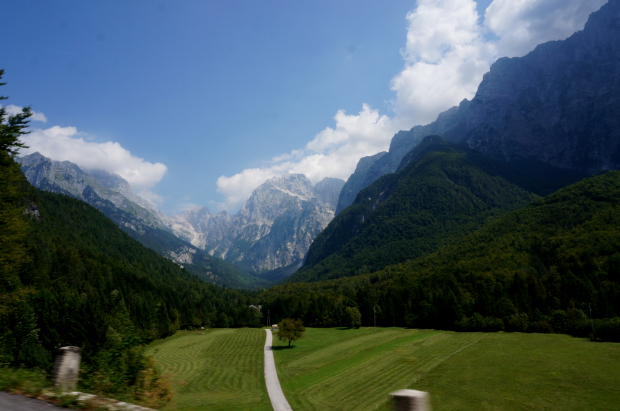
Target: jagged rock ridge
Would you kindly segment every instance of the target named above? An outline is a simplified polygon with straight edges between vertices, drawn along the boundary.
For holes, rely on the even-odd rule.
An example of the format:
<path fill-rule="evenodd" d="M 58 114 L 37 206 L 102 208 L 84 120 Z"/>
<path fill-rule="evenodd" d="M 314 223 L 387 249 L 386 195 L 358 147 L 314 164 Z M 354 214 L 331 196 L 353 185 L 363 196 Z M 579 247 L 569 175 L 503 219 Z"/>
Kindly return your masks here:
<path fill-rule="evenodd" d="M 62 193 L 81 200 L 96 208 L 128 234 L 147 247 L 174 261 L 203 280 L 217 284 L 223 284 L 233 287 L 252 287 L 263 282 L 237 269 L 225 262 L 214 258 L 203 251 L 176 237 L 167 229 L 168 219 L 164 213 L 156 209 L 153 205 L 133 193 L 128 182 L 119 176 L 100 170 L 83 170 L 77 165 L 67 161 L 63 162 L 53 161 L 37 152 L 19 159 L 22 170 L 30 183 L 40 189 Z"/>
<path fill-rule="evenodd" d="M 339 179 L 327 178 L 313 186 L 309 179 L 300 174 L 284 174 L 283 176 L 270 179 L 254 190 L 251 196 L 236 214 L 232 216 L 225 212 L 213 215 L 206 207 L 190 210 L 170 218 L 170 227 L 176 235 L 181 236 L 196 246 L 229 261 L 245 264 L 248 269 L 258 273 L 282 268 L 300 266 L 307 251 L 315 237 L 324 229 L 334 216 L 336 198 L 345 182 Z"/>

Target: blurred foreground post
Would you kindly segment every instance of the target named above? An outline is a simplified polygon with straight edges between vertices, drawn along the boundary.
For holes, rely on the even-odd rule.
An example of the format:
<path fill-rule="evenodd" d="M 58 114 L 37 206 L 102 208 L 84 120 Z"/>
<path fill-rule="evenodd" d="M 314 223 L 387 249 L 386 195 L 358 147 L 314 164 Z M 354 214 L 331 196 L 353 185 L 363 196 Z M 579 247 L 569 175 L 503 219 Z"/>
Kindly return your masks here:
<path fill-rule="evenodd" d="M 66 347 L 61 347 L 55 360 L 53 378 L 54 385 L 59 388 L 64 392 L 76 390 L 80 364 L 81 356 L 79 347 L 68 346 Z"/>
<path fill-rule="evenodd" d="M 390 393 L 394 399 L 394 411 L 430 411 L 429 394 L 426 392 L 414 390 L 404 389 Z"/>

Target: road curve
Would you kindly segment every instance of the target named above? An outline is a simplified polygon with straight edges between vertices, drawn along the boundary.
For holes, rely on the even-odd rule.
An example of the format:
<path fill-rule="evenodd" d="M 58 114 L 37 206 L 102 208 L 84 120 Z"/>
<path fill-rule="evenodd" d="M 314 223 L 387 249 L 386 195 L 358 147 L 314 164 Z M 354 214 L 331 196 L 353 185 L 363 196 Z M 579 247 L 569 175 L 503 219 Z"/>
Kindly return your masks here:
<path fill-rule="evenodd" d="M 278 379 L 272 348 L 272 333 L 270 329 L 265 329 L 266 333 L 266 340 L 264 350 L 264 368 L 265 380 L 270 400 L 274 411 L 293 411 L 285 397 Z"/>

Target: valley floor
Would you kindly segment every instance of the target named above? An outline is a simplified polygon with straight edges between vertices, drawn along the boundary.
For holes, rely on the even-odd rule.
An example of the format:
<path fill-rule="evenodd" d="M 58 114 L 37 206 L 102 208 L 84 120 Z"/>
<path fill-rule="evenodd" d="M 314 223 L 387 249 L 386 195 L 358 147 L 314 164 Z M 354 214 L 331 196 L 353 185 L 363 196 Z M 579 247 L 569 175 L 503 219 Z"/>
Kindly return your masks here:
<path fill-rule="evenodd" d="M 431 394 L 431 403 L 433 411 L 456 410 L 620 410 L 620 344 L 608 343 L 596 343 L 563 335 L 507 333 L 462 333 L 391 328 L 350 330 L 346 329 L 309 329 L 304 339 L 295 343 L 295 348 L 276 350 L 276 364 L 284 392 L 294 410 L 392 410 L 389 392 L 404 388 L 426 391 Z"/>
<path fill-rule="evenodd" d="M 286 397 L 294 410 L 391 410 L 389 393 L 398 389 L 408 388 L 431 392 L 432 410 L 620 410 L 618 383 L 620 379 L 620 344 L 592 342 L 563 335 L 504 333 L 460 333 L 431 330 L 412 330 L 397 328 L 372 328 L 352 329 L 332 328 L 328 329 L 308 328 L 304 339 L 294 342 L 290 349 L 274 335 L 274 352 L 279 378 Z M 179 333 L 172 337 L 151 344 L 147 349 L 147 354 L 154 357 L 158 365 L 172 380 L 176 400 L 163 410 L 271 410 L 271 405 L 266 391 L 263 374 L 263 351 L 265 332 L 261 329 L 217 329 L 211 330 Z"/>
<path fill-rule="evenodd" d="M 264 356 L 265 333 L 264 329 L 211 329 L 203 331 L 180 332 L 171 337 L 154 342 L 147 347 L 146 354 L 153 357 L 163 373 L 167 375 L 172 384 L 174 395 L 173 402 L 161 409 L 180 411 L 201 410 L 254 411 L 271 410 L 271 405 L 266 389 L 264 378 Z"/>

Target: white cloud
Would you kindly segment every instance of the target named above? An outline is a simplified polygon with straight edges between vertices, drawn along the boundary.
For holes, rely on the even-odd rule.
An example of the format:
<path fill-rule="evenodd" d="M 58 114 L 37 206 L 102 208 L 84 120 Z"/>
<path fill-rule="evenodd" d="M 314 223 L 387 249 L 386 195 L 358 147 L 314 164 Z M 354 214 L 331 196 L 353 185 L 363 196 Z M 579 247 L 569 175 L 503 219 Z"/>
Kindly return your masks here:
<path fill-rule="evenodd" d="M 407 14 L 408 26 L 406 44 L 401 51 L 405 64 L 403 70 L 392 79 L 391 88 L 396 94 L 393 104 L 394 112 L 391 119 L 366 105 L 358 115 L 348 115 L 341 110 L 335 116 L 336 128 L 327 127 L 316 135 L 304 148 L 273 157 L 269 166 L 244 170 L 231 177 L 221 176 L 217 181 L 218 191 L 227 198 L 219 206 L 230 211 L 251 195 L 252 190 L 269 178 L 286 173 L 304 173 L 315 183 L 326 176 L 346 179 L 353 172 L 360 157 L 371 155 L 387 149 L 395 131 L 434 121 L 439 113 L 457 104 L 465 98 L 473 98 L 481 80 L 497 57 L 523 55 L 541 42 L 562 39 L 583 28 L 589 14 L 599 8 L 607 0 L 494 0 L 486 10 L 484 22 L 477 14 L 475 0 L 418 0 L 416 8 Z"/>
<path fill-rule="evenodd" d="M 45 115 L 43 113 L 39 112 L 32 111 L 32 114 L 33 113 L 29 120 L 36 121 L 46 123 L 47 123 L 47 119 Z M 14 115 L 22 112 L 23 108 L 18 106 L 12 105 L 7 105 L 6 107 L 5 105 L 6 112 L 10 115 Z M 1 108 L 3 106 L 1 105 L 0 105 Z"/>
<path fill-rule="evenodd" d="M 457 104 L 464 98 L 472 98 L 483 75 L 488 69 L 495 56 L 495 46 L 485 40 L 483 29 L 478 22 L 479 18 L 474 0 L 420 0 L 416 9 L 406 15 L 409 22 L 406 47 L 401 51 L 406 63 L 404 70 L 392 80 L 392 90 L 396 91 L 395 108 L 397 117 L 411 126 L 418 124 L 426 124 L 434 121 L 439 113 Z"/>
<path fill-rule="evenodd" d="M 371 155 L 388 148 L 391 138 L 396 131 L 393 122 L 386 116 L 364 104 L 361 111 L 356 115 L 348 115 L 342 110 L 338 111 L 334 118 L 336 122 L 335 128 L 328 127 L 316 135 L 314 139 L 307 144 L 305 149 L 297 150 L 272 158 L 271 165 L 260 168 L 245 169 L 241 172 L 230 177 L 224 176 L 219 177 L 217 181 L 217 191 L 223 194 L 226 198 L 223 203 L 217 204 L 219 208 L 231 211 L 250 196 L 253 190 L 268 179 L 286 173 L 294 173 L 305 174 L 314 184 L 326 177 L 332 177 L 341 178 L 346 180 L 353 171 L 360 157 Z"/>
<path fill-rule="evenodd" d="M 20 139 L 31 148 L 19 150 L 23 156 L 38 151 L 43 155 L 57 161 L 69 161 L 77 164 L 83 169 L 99 169 L 118 174 L 129 182 L 134 191 L 141 191 L 150 188 L 162 179 L 168 168 L 162 163 L 151 163 L 133 155 L 116 142 L 108 142 L 102 143 L 88 142 L 81 138 L 75 127 L 65 127 L 55 126 L 44 130 L 35 129 Z M 157 198 L 149 194 L 140 195 L 150 201 L 157 201 Z"/>
<path fill-rule="evenodd" d="M 577 31 L 583 29 L 590 13 L 599 9 L 608 0 L 494 0 L 486 11 L 484 24 L 489 28 L 499 37 L 498 46 L 501 55 L 510 57 L 521 56 L 534 49 L 536 45 L 552 40 L 565 39 Z"/>

